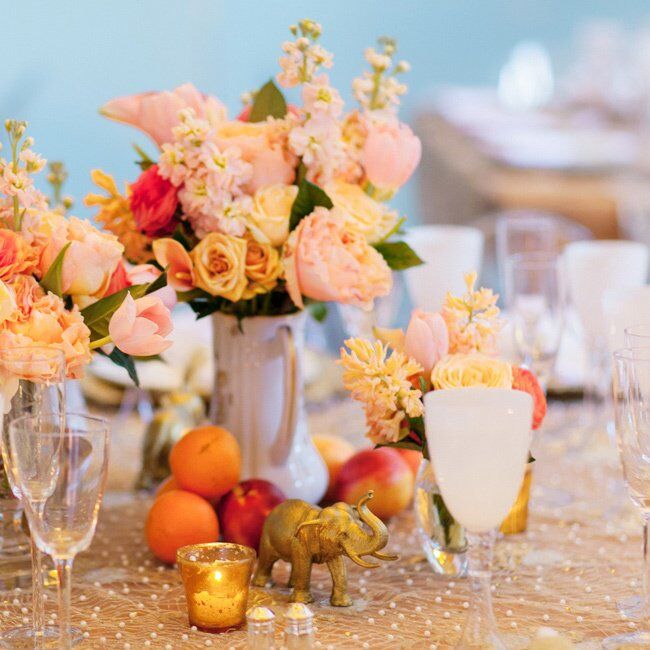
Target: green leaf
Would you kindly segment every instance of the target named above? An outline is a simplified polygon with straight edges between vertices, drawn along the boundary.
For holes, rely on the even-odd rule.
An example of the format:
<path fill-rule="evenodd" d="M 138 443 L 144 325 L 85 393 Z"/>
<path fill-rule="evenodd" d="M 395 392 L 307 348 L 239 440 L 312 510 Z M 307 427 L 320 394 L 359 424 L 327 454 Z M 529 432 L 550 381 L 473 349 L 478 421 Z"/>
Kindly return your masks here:
<path fill-rule="evenodd" d="M 45 290 L 53 293 L 62 298 L 62 267 L 65 255 L 71 243 L 69 241 L 61 250 L 56 257 L 46 273 L 41 280 L 40 283 Z"/>
<path fill-rule="evenodd" d="M 326 193 L 321 188 L 307 180 L 303 179 L 300 184 L 298 192 L 291 209 L 289 229 L 294 230 L 302 218 L 312 213 L 315 207 L 321 206 L 331 210 L 333 203 Z"/>
<path fill-rule="evenodd" d="M 165 270 L 152 282 L 148 285 L 145 291 L 145 296 L 167 286 L 167 271 Z"/>
<path fill-rule="evenodd" d="M 149 156 L 137 143 L 131 143 L 136 152 L 140 156 L 140 160 L 136 161 L 136 164 L 140 167 L 142 171 L 145 171 L 155 164 L 153 160 Z"/>
<path fill-rule="evenodd" d="M 146 294 L 147 288 L 151 285 L 143 284 L 130 286 L 128 289 L 123 289 L 109 296 L 103 298 L 81 310 L 85 325 L 91 330 L 91 341 L 95 341 L 108 335 L 108 325 L 111 317 L 116 310 L 120 307 L 128 292 L 136 299 L 141 297 Z"/>
<path fill-rule="evenodd" d="M 423 264 L 423 262 L 407 243 L 402 241 L 396 242 L 387 242 L 376 244 L 374 247 L 384 258 L 390 268 L 394 270 L 402 270 Z"/>
<path fill-rule="evenodd" d="M 308 305 L 308 309 L 313 319 L 320 323 L 324 322 L 328 314 L 328 310 L 327 305 L 321 302 L 315 302 Z"/>
<path fill-rule="evenodd" d="M 263 121 L 268 117 L 281 118 L 285 116 L 287 112 L 287 105 L 283 95 L 275 84 L 273 80 L 269 80 L 256 94 L 251 110 L 249 118 L 249 122 L 259 122 Z"/>
<path fill-rule="evenodd" d="M 417 451 L 422 452 L 422 445 L 419 444 L 411 439 L 404 439 L 399 441 L 385 444 L 379 444 L 375 446 L 375 448 L 384 447 L 389 447 L 401 449 L 405 449 Z"/>
<path fill-rule="evenodd" d="M 116 347 L 113 350 L 108 356 L 112 362 L 121 367 L 125 368 L 129 376 L 136 386 L 139 386 L 139 380 L 133 358 L 129 355 L 123 352 Z"/>

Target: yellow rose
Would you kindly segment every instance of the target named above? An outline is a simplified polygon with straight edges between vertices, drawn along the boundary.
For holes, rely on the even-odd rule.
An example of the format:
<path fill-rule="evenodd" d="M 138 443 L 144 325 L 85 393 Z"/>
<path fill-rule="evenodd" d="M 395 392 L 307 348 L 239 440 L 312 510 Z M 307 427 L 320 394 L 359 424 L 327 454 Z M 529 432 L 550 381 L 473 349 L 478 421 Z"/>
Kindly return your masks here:
<path fill-rule="evenodd" d="M 289 234 L 289 220 L 292 206 L 298 192 L 298 187 L 294 185 L 275 184 L 258 189 L 253 198 L 253 208 L 249 218 L 249 228 L 259 242 L 279 248 L 285 241 Z"/>
<path fill-rule="evenodd" d="M 196 286 L 214 296 L 220 296 L 235 302 L 241 298 L 247 283 L 245 269 L 247 244 L 245 239 L 214 232 L 208 234 L 190 253 L 194 266 L 196 278 Z"/>
<path fill-rule="evenodd" d="M 511 365 L 500 359 L 477 353 L 457 354 L 449 355 L 440 360 L 434 367 L 431 376 L 431 381 L 434 389 L 446 389 L 470 387 L 499 388 L 511 388 L 513 379 Z"/>
<path fill-rule="evenodd" d="M 396 212 L 389 209 L 366 194 L 360 186 L 337 180 L 329 184 L 324 188 L 334 205 L 346 213 L 346 227 L 363 235 L 369 243 L 377 242 L 385 236 L 396 224 L 398 220 L 398 216 Z"/>
<path fill-rule="evenodd" d="M 266 244 L 260 243 L 251 238 L 247 242 L 247 248 L 245 266 L 245 273 L 250 282 L 246 288 L 242 296 L 243 299 L 248 299 L 258 294 L 267 293 L 277 285 L 277 281 L 282 271 L 282 267 L 278 250 Z"/>

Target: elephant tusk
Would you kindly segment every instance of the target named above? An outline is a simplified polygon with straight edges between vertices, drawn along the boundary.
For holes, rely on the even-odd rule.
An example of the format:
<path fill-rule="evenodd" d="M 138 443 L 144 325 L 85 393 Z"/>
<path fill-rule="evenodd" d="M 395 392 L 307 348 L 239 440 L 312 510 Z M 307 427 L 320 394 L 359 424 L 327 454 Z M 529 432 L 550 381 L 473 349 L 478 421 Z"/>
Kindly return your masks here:
<path fill-rule="evenodd" d="M 399 559 L 399 555 L 385 554 L 378 551 L 377 551 L 372 553 L 371 552 L 371 556 L 377 559 L 387 561 L 395 561 Z"/>
<path fill-rule="evenodd" d="M 377 568 L 381 565 L 369 562 L 352 553 L 347 552 L 348 557 L 354 562 L 361 567 L 370 569 Z"/>
<path fill-rule="evenodd" d="M 296 536 L 298 535 L 303 528 L 316 525 L 319 525 L 323 523 L 321 519 L 313 519 L 315 520 L 310 520 L 302 523 L 298 526 L 294 534 Z"/>

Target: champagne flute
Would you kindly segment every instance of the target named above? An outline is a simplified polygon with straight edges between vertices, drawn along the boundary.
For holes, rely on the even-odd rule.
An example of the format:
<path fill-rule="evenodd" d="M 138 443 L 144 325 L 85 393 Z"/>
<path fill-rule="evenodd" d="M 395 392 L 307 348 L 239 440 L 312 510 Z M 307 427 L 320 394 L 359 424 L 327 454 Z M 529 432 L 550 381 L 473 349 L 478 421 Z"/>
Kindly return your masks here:
<path fill-rule="evenodd" d="M 650 618 L 650 450 L 650 347 L 643 348 L 625 348 L 614 353 L 614 369 L 613 386 L 615 422 L 619 452 L 624 478 L 631 500 L 640 509 L 644 523 L 643 545 L 644 567 L 643 580 L 644 592 L 640 603 L 641 615 L 647 626 Z M 650 648 L 650 631 L 637 631 L 633 633 L 610 637 L 604 640 L 603 645 L 604 650 L 616 650 L 620 648 Z"/>
<path fill-rule="evenodd" d="M 430 454 L 442 496 L 452 514 L 466 529 L 469 543 L 468 555 L 471 602 L 463 633 L 456 648 L 494 648 L 501 650 L 506 648 L 498 633 L 491 600 L 491 564 L 496 531 L 516 499 L 525 473 L 531 438 L 533 402 L 529 393 L 510 389 L 471 387 L 433 391 L 425 395 L 425 426 Z"/>
<path fill-rule="evenodd" d="M 23 416 L 12 421 L 9 426 L 9 465 L 22 494 L 31 531 L 39 548 L 52 557 L 59 581 L 59 648 L 70 649 L 73 641 L 70 625 L 71 574 L 74 556 L 89 547 L 95 530 L 107 475 L 108 455 L 108 423 L 102 418 L 56 411 Z"/>
<path fill-rule="evenodd" d="M 627 347 L 631 348 L 650 347 L 650 323 L 643 323 L 626 327 L 624 331 L 625 335 L 625 343 Z"/>
<path fill-rule="evenodd" d="M 28 414 L 36 414 L 42 411 L 60 412 L 64 407 L 66 366 L 64 354 L 61 349 L 43 346 L 19 346 L 0 350 L 0 379 L 5 400 L 0 447 L 4 472 L 12 493 L 18 500 L 22 501 L 21 491 L 10 469 L 8 450 L 9 423 L 17 416 Z M 43 556 L 32 535 L 28 543 L 31 551 L 32 577 L 32 625 L 19 627 L 0 632 L 0 642 L 15 647 L 22 646 L 33 647 L 35 642 L 43 643 L 58 636 L 58 627 L 45 625 L 43 589 Z M 22 503 L 18 511 L 22 520 Z"/>

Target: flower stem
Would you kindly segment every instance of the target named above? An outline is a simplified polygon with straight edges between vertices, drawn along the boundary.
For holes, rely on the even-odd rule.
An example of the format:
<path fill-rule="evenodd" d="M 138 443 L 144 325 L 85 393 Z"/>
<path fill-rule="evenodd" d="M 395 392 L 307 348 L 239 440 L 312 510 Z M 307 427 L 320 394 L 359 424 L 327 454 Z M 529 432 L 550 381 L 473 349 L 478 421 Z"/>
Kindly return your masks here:
<path fill-rule="evenodd" d="M 112 342 L 112 339 L 110 335 L 108 335 L 104 337 L 96 340 L 90 343 L 90 349 L 93 350 L 99 348 Z"/>

